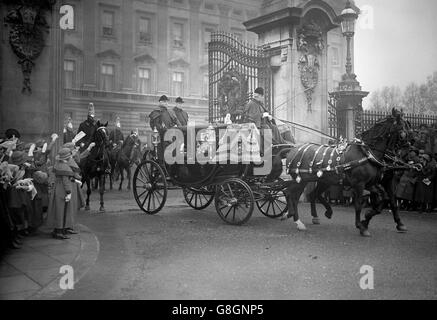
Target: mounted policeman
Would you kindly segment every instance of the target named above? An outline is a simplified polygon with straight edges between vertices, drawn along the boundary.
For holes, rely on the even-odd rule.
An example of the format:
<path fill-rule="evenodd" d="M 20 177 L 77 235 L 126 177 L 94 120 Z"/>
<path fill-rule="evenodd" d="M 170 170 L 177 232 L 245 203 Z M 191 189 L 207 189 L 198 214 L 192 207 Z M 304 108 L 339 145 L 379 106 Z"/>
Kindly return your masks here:
<path fill-rule="evenodd" d="M 116 119 L 115 128 L 110 132 L 109 139 L 110 143 L 118 145 L 124 141 L 124 136 L 121 130 L 121 126 L 120 117 L 117 117 Z"/>
<path fill-rule="evenodd" d="M 93 103 L 89 103 L 88 108 L 88 112 L 87 119 L 80 124 L 77 133 L 83 132 L 86 134 L 83 138 L 76 142 L 76 145 L 80 146 L 80 152 L 84 151 L 89 145 L 91 143 L 95 133 L 96 129 L 97 123 L 95 119 L 95 109 Z"/>

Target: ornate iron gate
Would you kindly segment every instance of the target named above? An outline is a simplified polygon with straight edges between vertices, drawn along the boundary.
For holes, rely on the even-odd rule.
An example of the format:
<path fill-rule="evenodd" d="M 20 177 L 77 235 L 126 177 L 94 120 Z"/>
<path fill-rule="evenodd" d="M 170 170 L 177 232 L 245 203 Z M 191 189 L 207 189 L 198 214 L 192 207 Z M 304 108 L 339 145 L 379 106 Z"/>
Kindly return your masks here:
<path fill-rule="evenodd" d="M 211 40 L 208 46 L 209 72 L 209 122 L 223 122 L 225 116 L 229 112 L 235 120 L 235 112 L 245 104 L 251 97 L 254 90 L 258 87 L 263 87 L 265 94 L 265 108 L 271 112 L 272 107 L 270 58 L 263 49 L 254 45 L 243 43 L 230 33 L 220 32 L 211 33 Z"/>

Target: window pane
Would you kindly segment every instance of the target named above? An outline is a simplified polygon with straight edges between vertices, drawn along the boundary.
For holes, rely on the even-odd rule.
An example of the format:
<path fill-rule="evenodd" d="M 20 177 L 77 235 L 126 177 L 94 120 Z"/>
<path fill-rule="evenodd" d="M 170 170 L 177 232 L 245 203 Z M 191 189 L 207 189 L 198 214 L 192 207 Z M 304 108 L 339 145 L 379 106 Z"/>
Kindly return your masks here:
<path fill-rule="evenodd" d="M 64 70 L 67 71 L 74 71 L 75 68 L 74 67 L 75 62 L 71 60 L 64 60 Z"/>
<path fill-rule="evenodd" d="M 114 88 L 114 79 L 115 81 L 114 72 L 114 65 L 108 64 L 102 64 L 101 73 L 101 89 L 105 91 L 112 91 Z"/>
<path fill-rule="evenodd" d="M 71 60 L 64 60 L 64 82 L 65 80 L 64 87 L 67 88 L 74 88 L 75 86 L 75 61 Z"/>
<path fill-rule="evenodd" d="M 114 66 L 112 65 L 107 64 L 103 64 L 102 67 L 102 74 L 111 75 L 115 74 L 114 73 Z"/>
<path fill-rule="evenodd" d="M 173 26 L 173 38 L 174 46 L 178 47 L 182 47 L 183 45 L 183 24 L 179 23 L 174 23 Z"/>
<path fill-rule="evenodd" d="M 144 78 L 149 79 L 150 77 L 150 70 L 145 68 L 140 68 L 139 71 L 139 76 L 140 78 Z"/>
<path fill-rule="evenodd" d="M 103 13 L 103 25 L 106 27 L 113 27 L 113 19 L 114 15 L 113 12 L 105 11 Z"/>
<path fill-rule="evenodd" d="M 179 72 L 174 72 L 173 75 L 172 90 L 173 88 L 173 95 L 178 96 L 183 96 L 183 73 Z"/>
<path fill-rule="evenodd" d="M 149 33 L 150 31 L 150 20 L 146 18 L 140 18 L 139 26 L 140 32 Z"/>

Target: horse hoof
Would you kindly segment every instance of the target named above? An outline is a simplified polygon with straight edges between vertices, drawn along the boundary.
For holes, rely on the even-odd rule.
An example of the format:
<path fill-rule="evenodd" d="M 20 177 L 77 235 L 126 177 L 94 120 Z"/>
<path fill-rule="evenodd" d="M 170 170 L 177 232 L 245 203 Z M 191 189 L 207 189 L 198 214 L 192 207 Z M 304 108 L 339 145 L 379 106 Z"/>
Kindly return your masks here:
<path fill-rule="evenodd" d="M 361 221 L 361 225 L 365 228 L 368 229 L 369 223 L 370 222 L 366 220 L 362 220 L 364 221 Z"/>
<path fill-rule="evenodd" d="M 316 225 L 320 225 L 320 219 L 318 218 L 313 218 L 312 221 L 313 224 Z"/>
<path fill-rule="evenodd" d="M 326 218 L 331 219 L 333 214 L 333 212 L 331 211 L 325 211 L 325 214 Z"/>
<path fill-rule="evenodd" d="M 408 231 L 407 227 L 406 227 L 403 225 L 397 225 L 397 226 L 396 228 L 399 233 L 404 233 Z"/>
<path fill-rule="evenodd" d="M 300 231 L 305 231 L 307 230 L 305 225 L 299 220 L 297 222 L 296 220 L 297 229 Z"/>
<path fill-rule="evenodd" d="M 99 210 L 101 212 L 105 212 L 105 209 L 102 205 Z"/>
<path fill-rule="evenodd" d="M 360 232 L 361 236 L 366 237 L 370 237 L 371 235 L 369 231 L 367 230 L 360 230 Z"/>
<path fill-rule="evenodd" d="M 85 211 L 89 211 L 90 210 L 90 206 L 85 206 Z"/>

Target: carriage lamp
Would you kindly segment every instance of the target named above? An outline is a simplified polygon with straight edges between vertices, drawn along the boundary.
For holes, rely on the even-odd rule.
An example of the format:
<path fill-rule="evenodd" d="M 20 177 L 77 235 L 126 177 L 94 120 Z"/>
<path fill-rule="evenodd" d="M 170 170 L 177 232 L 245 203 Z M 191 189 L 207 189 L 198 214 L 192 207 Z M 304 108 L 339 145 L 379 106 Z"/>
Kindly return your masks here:
<path fill-rule="evenodd" d="M 355 31 L 355 23 L 358 17 L 358 15 L 352 7 L 350 1 L 348 0 L 345 8 L 342 12 L 339 17 L 341 21 L 342 34 L 346 37 L 347 41 L 347 50 L 346 69 L 347 75 L 351 75 L 352 71 L 351 52 L 351 40 L 354 35 Z"/>
<path fill-rule="evenodd" d="M 153 131 L 152 138 L 152 143 L 156 148 L 159 145 L 160 141 L 160 135 L 158 131 L 155 126 Z"/>

